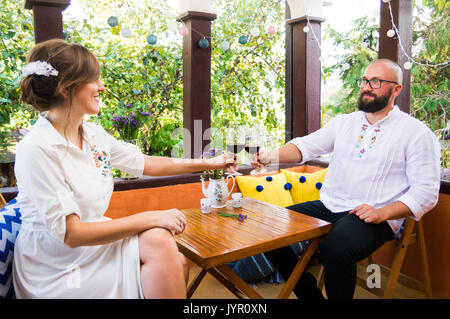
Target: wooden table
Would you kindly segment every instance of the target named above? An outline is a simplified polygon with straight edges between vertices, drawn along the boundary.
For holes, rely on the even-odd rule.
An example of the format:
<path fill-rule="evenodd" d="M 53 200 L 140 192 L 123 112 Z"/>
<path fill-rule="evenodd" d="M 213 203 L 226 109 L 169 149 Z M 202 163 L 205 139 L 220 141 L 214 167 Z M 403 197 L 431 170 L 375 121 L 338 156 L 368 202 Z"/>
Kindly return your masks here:
<path fill-rule="evenodd" d="M 200 208 L 182 210 L 187 219 L 187 226 L 183 233 L 175 237 L 180 251 L 203 269 L 200 272 L 188 288 L 187 296 L 190 298 L 208 271 L 237 297 L 242 298 L 242 293 L 251 298 L 263 298 L 225 264 L 305 240 L 310 240 L 310 242 L 286 283 L 278 298 L 288 298 L 318 245 L 319 238 L 329 232 L 332 227 L 330 223 L 295 212 L 278 206 L 269 204 L 252 198 L 244 197 L 242 201 L 242 208 L 233 209 L 230 201 L 224 209 L 212 209 L 211 214 L 202 214 Z M 226 213 L 240 213 L 248 216 L 246 220 L 241 222 L 237 219 L 218 215 L 220 211 Z"/>

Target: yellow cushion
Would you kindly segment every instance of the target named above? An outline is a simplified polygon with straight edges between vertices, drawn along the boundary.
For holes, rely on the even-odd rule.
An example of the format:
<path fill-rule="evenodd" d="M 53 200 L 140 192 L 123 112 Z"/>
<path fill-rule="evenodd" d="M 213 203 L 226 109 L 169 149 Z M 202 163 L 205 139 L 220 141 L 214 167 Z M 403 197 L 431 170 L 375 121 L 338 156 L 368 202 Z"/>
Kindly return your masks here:
<path fill-rule="evenodd" d="M 236 180 L 243 197 L 251 197 L 266 202 L 283 207 L 291 206 L 293 203 L 289 189 L 291 185 L 287 184 L 286 176 L 284 172 L 271 175 L 257 176 L 236 176 Z"/>
<path fill-rule="evenodd" d="M 292 184 L 292 187 L 290 191 L 294 204 L 320 199 L 320 189 L 328 169 L 328 168 L 311 173 L 299 173 L 286 170 L 280 170 L 286 174 L 286 178 L 288 183 Z"/>

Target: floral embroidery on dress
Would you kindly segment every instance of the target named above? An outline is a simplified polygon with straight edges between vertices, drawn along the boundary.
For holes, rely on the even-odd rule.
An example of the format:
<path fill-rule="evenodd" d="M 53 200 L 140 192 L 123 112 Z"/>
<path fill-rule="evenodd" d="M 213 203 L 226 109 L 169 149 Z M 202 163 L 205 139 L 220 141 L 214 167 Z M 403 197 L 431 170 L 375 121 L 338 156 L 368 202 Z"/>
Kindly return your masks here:
<path fill-rule="evenodd" d="M 112 176 L 112 170 L 110 161 L 108 155 L 105 151 L 98 151 L 96 145 L 90 145 L 90 150 L 92 153 L 95 164 L 97 168 L 101 169 L 101 174 L 106 177 L 111 176 Z"/>
<path fill-rule="evenodd" d="M 367 132 L 368 126 L 367 124 L 363 124 L 361 130 L 360 134 L 358 138 L 358 143 L 356 144 L 356 148 L 359 149 L 359 158 L 361 158 L 366 154 L 367 148 L 371 150 L 373 146 L 376 141 L 377 137 L 381 130 L 381 127 L 384 122 L 384 120 L 378 124 L 374 130 L 374 132 L 370 142 L 368 146 L 362 147 L 362 143 Z"/>

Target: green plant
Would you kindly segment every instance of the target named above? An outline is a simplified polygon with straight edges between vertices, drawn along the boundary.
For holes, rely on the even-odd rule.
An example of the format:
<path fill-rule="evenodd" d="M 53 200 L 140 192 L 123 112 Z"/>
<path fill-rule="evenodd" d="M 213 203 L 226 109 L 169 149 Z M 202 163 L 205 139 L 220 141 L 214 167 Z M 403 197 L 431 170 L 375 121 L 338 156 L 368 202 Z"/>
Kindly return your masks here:
<path fill-rule="evenodd" d="M 35 120 L 37 114 L 21 103 L 18 86 L 21 76 L 21 69 L 25 62 L 27 53 L 33 44 L 33 25 L 31 11 L 23 9 L 23 1 L 19 0 L 0 0 L 0 46 L 1 50 L 0 69 L 0 152 L 3 153 L 8 146 L 12 144 L 10 132 L 15 129 L 22 128 L 31 128 L 32 121 Z"/>

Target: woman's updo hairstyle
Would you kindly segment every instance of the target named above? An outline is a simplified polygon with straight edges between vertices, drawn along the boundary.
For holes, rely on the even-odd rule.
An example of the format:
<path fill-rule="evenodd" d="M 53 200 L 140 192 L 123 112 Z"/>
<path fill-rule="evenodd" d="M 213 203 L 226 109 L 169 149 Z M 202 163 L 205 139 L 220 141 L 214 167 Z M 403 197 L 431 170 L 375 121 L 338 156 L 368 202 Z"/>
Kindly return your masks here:
<path fill-rule="evenodd" d="M 21 95 L 22 101 L 33 106 L 37 110 L 41 112 L 50 110 L 51 108 L 63 104 L 65 97 L 60 93 L 67 89 L 70 107 L 74 90 L 80 86 L 99 79 L 100 73 L 100 66 L 95 56 L 87 49 L 81 45 L 68 43 L 60 39 L 53 39 L 35 45 L 27 57 L 27 63 L 38 61 L 43 61 L 48 63 L 58 72 L 58 76 L 50 75 L 49 76 L 43 75 L 31 74 L 23 78 L 20 83 Z"/>

